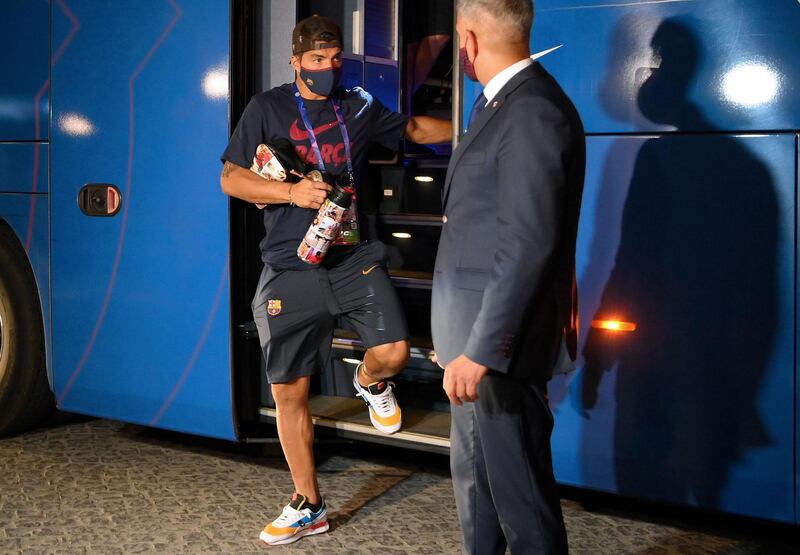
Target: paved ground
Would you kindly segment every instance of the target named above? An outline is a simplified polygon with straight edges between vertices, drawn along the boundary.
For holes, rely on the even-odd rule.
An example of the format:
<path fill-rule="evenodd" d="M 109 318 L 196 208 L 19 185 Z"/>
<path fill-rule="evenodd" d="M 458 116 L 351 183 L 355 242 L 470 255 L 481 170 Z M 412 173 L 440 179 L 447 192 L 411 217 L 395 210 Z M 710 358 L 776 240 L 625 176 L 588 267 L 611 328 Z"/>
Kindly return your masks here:
<path fill-rule="evenodd" d="M 71 422 L 0 442 L 0 553 L 50 553 L 79 554 L 221 552 L 229 553 L 402 554 L 446 554 L 459 552 L 459 536 L 446 458 L 362 444 L 327 443 L 317 446 L 322 482 L 332 515 L 332 532 L 285 547 L 266 548 L 256 540 L 262 525 L 278 513 L 291 491 L 291 482 L 278 447 L 235 445 L 100 420 Z M 785 529 L 718 520 L 698 524 L 698 517 L 643 513 L 637 507 L 600 504 L 593 499 L 591 512 L 577 501 L 563 501 L 572 554 L 702 554 L 800 553 L 791 537 L 778 537 Z"/>

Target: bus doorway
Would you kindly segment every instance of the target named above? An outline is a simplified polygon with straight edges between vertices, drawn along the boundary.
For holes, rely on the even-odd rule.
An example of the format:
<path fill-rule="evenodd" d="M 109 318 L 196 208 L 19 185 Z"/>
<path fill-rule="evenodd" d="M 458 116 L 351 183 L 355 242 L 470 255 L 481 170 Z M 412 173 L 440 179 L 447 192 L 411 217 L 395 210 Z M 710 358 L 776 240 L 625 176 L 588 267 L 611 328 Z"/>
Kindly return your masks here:
<path fill-rule="evenodd" d="M 352 382 L 353 372 L 365 350 L 356 333 L 341 326 L 335 330 L 331 358 L 312 383 L 311 406 L 317 427 L 331 429 L 338 435 L 441 452 L 449 450 L 449 403 L 441 387 L 442 371 L 431 359 L 430 312 L 432 273 L 442 222 L 441 192 L 451 149 L 449 144 L 422 146 L 405 141 L 394 151 L 374 147 L 359 192 L 359 202 L 367 220 L 359 225 L 368 228 L 368 235 L 387 245 L 390 277 L 403 307 L 411 336 L 411 359 L 402 373 L 395 378 L 396 394 L 403 411 L 403 431 L 388 437 L 373 428 L 362 400 L 356 398 Z M 453 68 L 453 1 L 425 2 L 410 0 L 350 0 L 328 1 L 300 0 L 293 10 L 286 10 L 285 2 L 260 1 L 234 2 L 231 109 L 231 132 L 252 95 L 295 79 L 288 62 L 291 55 L 291 32 L 296 22 L 315 13 L 332 18 L 341 26 L 345 40 L 342 87 L 362 87 L 392 111 L 451 119 L 457 68 Z M 250 305 L 262 266 L 258 245 L 265 233 L 260 209 L 236 199 L 231 200 L 232 275 L 235 387 L 241 436 L 256 437 L 263 434 L 263 424 L 273 423 L 276 415 Z"/>

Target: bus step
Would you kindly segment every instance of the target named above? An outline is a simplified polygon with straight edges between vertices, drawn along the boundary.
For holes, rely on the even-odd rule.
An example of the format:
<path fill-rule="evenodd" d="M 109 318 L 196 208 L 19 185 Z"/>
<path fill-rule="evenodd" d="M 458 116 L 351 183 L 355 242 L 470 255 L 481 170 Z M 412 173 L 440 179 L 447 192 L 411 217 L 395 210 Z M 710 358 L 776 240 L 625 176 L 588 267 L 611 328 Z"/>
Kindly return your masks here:
<path fill-rule="evenodd" d="M 332 430 L 338 436 L 350 439 L 355 439 L 445 454 L 449 453 L 450 413 L 413 408 L 403 408 L 403 429 L 389 436 L 375 429 L 371 424 L 366 406 L 360 399 L 322 395 L 310 395 L 309 402 L 313 421 L 316 426 Z M 275 422 L 276 409 L 268 407 L 260 407 L 259 412 L 269 422 Z"/>

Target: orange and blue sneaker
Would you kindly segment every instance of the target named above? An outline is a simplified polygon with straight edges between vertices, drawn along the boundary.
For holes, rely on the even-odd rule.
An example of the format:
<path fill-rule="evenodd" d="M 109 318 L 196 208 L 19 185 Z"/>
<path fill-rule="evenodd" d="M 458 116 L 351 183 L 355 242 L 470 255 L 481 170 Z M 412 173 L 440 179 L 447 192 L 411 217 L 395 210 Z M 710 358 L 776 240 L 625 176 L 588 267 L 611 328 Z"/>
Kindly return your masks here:
<path fill-rule="evenodd" d="M 260 540 L 270 545 L 280 545 L 292 543 L 306 536 L 323 533 L 329 530 L 326 506 L 323 499 L 315 511 L 310 508 L 305 496 L 295 492 L 290 502 L 283 510 L 280 516 L 266 526 L 260 534 Z"/>
<path fill-rule="evenodd" d="M 356 369 L 353 380 L 353 384 L 357 392 L 356 395 L 362 398 L 369 409 L 370 420 L 376 429 L 387 434 L 392 434 L 400 430 L 402 423 L 401 411 L 393 392 L 394 384 L 385 380 L 374 382 L 365 387 L 358 382 L 358 374 L 363 364 L 363 361 Z"/>

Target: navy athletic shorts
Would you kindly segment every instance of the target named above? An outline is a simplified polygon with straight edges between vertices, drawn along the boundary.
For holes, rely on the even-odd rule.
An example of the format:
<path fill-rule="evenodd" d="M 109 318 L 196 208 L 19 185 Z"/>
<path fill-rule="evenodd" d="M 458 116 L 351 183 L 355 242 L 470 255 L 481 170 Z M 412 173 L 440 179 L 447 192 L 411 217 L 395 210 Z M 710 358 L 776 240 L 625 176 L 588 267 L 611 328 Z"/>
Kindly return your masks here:
<path fill-rule="evenodd" d="M 329 359 L 333 333 L 338 321 L 342 327 L 356 331 L 366 348 L 407 339 L 409 334 L 402 309 L 386 270 L 386 247 L 380 241 L 370 241 L 357 246 L 345 253 L 330 252 L 322 267 L 298 271 L 274 271 L 266 266 L 262 272 L 252 304 L 252 308 L 266 365 L 268 383 L 286 383 L 300 377 L 314 374 L 324 369 Z"/>

